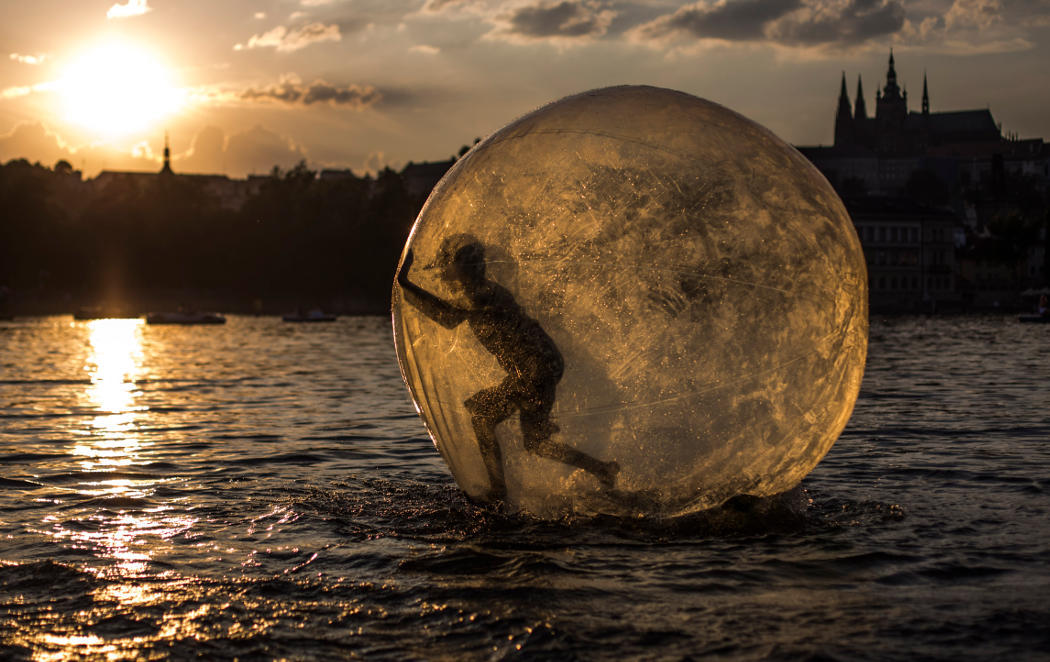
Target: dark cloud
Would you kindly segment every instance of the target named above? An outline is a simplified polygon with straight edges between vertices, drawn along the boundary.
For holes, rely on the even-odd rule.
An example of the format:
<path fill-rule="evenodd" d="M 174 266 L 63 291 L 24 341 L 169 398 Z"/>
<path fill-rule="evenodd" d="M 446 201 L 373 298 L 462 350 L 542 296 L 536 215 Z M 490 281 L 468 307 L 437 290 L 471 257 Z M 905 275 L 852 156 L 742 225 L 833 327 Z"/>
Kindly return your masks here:
<path fill-rule="evenodd" d="M 559 2 L 542 1 L 535 4 L 519 7 L 502 18 L 503 26 L 499 33 L 531 39 L 560 38 L 575 38 L 600 36 L 606 32 L 614 13 L 608 10 L 603 10 L 599 3 L 587 0 L 563 0 Z"/>
<path fill-rule="evenodd" d="M 307 86 L 294 79 L 286 79 L 275 85 L 262 88 L 249 88 L 240 93 L 241 98 L 247 100 L 265 100 L 307 105 L 318 103 L 328 103 L 334 105 L 346 106 L 359 110 L 373 105 L 381 99 L 381 95 L 374 87 L 353 85 L 338 87 L 322 80 L 317 80 Z"/>
<path fill-rule="evenodd" d="M 652 33 L 657 36 L 673 32 L 685 32 L 699 38 L 714 38 L 730 40 L 750 40 L 762 38 L 766 27 L 769 23 L 803 6 L 801 0 L 741 0 L 734 3 L 724 0 L 718 4 L 698 5 L 682 8 L 664 19 L 659 19 L 652 24 Z"/>
<path fill-rule="evenodd" d="M 904 26 L 905 12 L 899 0 L 853 0 L 840 7 L 835 7 L 829 11 L 815 11 L 796 18 L 790 18 L 775 25 L 769 36 L 779 42 L 794 45 L 819 45 L 826 44 L 857 45 L 873 38 L 896 33 Z"/>
<path fill-rule="evenodd" d="M 788 45 L 806 46 L 830 44 L 855 45 L 877 36 L 895 33 L 904 26 L 904 10 L 900 0 L 719 0 L 715 2 L 702 2 L 683 8 L 638 27 L 635 32 L 644 39 L 657 39 L 685 35 L 693 37 L 739 41 L 765 40 Z"/>

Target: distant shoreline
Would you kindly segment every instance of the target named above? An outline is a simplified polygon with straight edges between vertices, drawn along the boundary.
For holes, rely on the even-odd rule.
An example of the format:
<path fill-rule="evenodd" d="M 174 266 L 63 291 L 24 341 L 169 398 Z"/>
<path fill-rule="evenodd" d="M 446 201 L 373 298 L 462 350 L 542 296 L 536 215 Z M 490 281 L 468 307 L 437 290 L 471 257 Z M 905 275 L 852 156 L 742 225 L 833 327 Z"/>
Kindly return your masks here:
<path fill-rule="evenodd" d="M 15 296 L 0 313 L 22 317 L 72 315 L 83 308 L 96 307 L 112 313 L 119 312 L 131 317 L 143 316 L 148 313 L 187 310 L 232 314 L 269 316 L 286 314 L 301 309 L 305 310 L 318 308 L 332 314 L 352 316 L 387 315 L 390 311 L 389 299 L 380 302 L 369 298 L 335 295 L 281 295 L 252 297 L 224 294 L 181 292 L 183 293 L 121 298 L 96 298 L 65 296 L 36 297 L 31 295 Z"/>

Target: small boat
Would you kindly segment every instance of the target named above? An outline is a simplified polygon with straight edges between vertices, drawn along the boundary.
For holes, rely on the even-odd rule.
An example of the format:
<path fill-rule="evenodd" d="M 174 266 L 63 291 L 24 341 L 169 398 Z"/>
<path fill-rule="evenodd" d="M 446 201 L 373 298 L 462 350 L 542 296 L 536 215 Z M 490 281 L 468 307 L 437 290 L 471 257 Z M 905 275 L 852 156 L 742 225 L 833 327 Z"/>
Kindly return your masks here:
<path fill-rule="evenodd" d="M 313 309 L 307 312 L 298 311 L 294 313 L 287 314 L 282 317 L 283 321 L 288 322 L 306 323 L 315 322 L 331 322 L 337 319 L 337 315 L 328 314 L 319 309 Z"/>
<path fill-rule="evenodd" d="M 217 313 L 189 312 L 154 312 L 146 314 L 146 320 L 147 324 L 178 324 L 183 325 L 206 324 L 224 324 L 226 321 L 225 317 Z"/>
<path fill-rule="evenodd" d="M 1023 314 L 1018 316 L 1018 321 L 1022 323 L 1050 323 L 1050 314 Z"/>

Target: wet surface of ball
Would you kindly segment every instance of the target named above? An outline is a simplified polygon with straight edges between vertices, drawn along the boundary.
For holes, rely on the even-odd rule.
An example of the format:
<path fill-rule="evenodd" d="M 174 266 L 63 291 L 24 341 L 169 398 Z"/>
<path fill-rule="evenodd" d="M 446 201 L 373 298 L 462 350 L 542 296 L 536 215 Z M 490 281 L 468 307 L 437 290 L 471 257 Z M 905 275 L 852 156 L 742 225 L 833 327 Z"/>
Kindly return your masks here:
<path fill-rule="evenodd" d="M 512 507 L 547 517 L 567 512 L 674 515 L 710 508 L 737 494 L 769 496 L 793 488 L 827 453 L 849 418 L 861 381 L 867 345 L 867 289 L 864 256 L 848 215 L 830 185 L 802 155 L 761 126 L 723 107 L 683 93 L 651 87 L 616 87 L 570 96 L 520 118 L 476 146 L 452 168 L 428 199 L 409 240 L 392 296 L 395 339 L 403 376 L 431 436 L 462 489 L 477 499 L 500 499 Z"/>

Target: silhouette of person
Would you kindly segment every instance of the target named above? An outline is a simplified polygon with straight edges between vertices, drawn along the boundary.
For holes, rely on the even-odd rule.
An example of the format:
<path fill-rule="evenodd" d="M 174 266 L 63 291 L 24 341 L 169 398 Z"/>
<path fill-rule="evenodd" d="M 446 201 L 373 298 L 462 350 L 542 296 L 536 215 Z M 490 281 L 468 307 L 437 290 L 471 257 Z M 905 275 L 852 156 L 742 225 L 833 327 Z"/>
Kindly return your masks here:
<path fill-rule="evenodd" d="M 444 239 L 433 267 L 440 268 L 441 278 L 452 286 L 462 288 L 470 305 L 466 308 L 460 308 L 435 296 L 407 279 L 414 260 L 413 252 L 409 249 L 397 278 L 406 299 L 429 318 L 450 329 L 465 321 L 483 347 L 493 355 L 508 375 L 500 384 L 479 391 L 465 401 L 490 481 L 490 499 L 504 499 L 506 492 L 501 450 L 495 434 L 496 426 L 518 410 L 525 449 L 529 452 L 583 469 L 595 475 L 604 486 L 612 488 L 620 467 L 615 461 L 604 462 L 550 438 L 559 429 L 550 419 L 557 384 L 563 375 L 564 360 L 555 343 L 535 319 L 528 316 L 507 289 L 487 278 L 482 244 L 470 234 L 456 234 Z"/>

